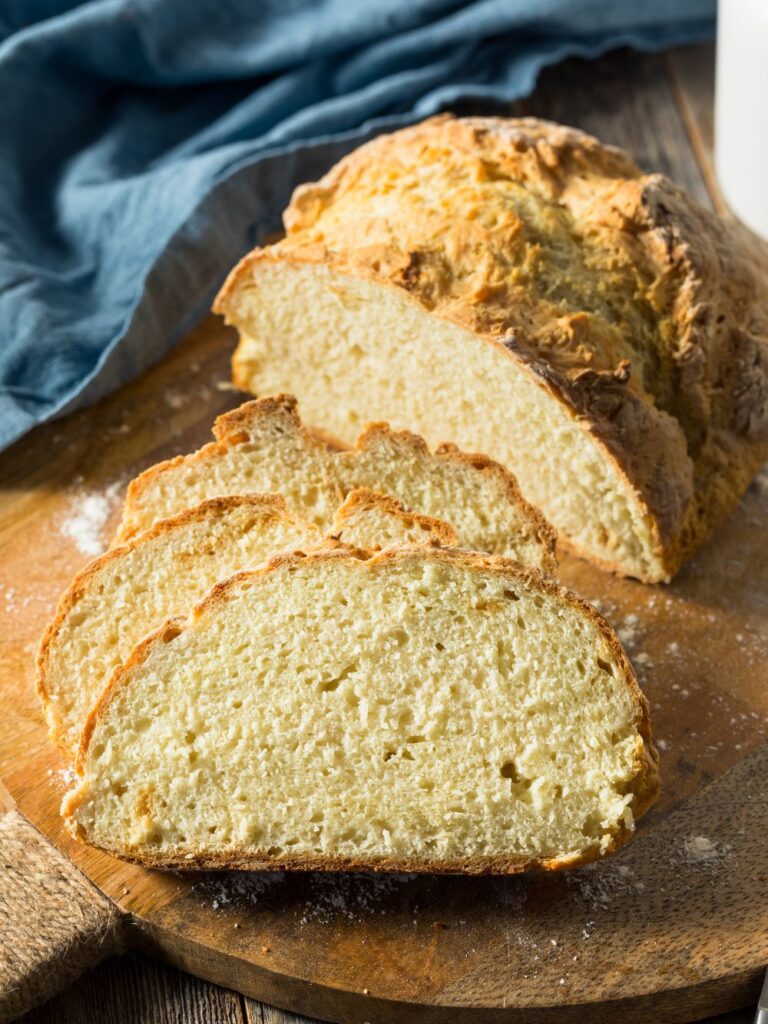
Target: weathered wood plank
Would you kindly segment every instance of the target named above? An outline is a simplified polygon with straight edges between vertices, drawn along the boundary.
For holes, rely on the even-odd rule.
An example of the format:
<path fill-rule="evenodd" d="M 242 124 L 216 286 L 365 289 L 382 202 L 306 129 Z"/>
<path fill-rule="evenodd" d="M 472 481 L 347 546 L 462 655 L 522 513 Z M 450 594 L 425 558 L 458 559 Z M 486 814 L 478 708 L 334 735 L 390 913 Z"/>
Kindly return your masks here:
<path fill-rule="evenodd" d="M 235 993 L 200 980 L 138 953 L 129 953 L 105 963 L 87 974 L 68 990 L 23 1018 L 20 1024 L 145 1024 L 244 1024 L 245 1020 L 241 997 Z M 273 1024 L 284 1024 L 278 1017 Z"/>
<path fill-rule="evenodd" d="M 318 1021 L 275 1008 L 246 998 L 244 1004 L 247 1024 L 321 1024 Z"/>
<path fill-rule="evenodd" d="M 527 114 L 574 125 L 609 143 L 625 148 L 646 172 L 661 171 L 688 190 L 693 197 L 706 206 L 712 205 L 710 195 L 686 129 L 686 125 L 667 77 L 661 57 L 622 49 L 612 52 L 594 63 L 574 58 L 545 71 L 535 92 L 523 105 Z"/>
<path fill-rule="evenodd" d="M 673 49 L 663 55 L 669 80 L 688 132 L 695 153 L 715 209 L 722 215 L 728 215 L 728 210 L 718 187 L 714 164 L 714 112 L 715 78 L 714 74 L 715 52 L 714 43 Z"/>

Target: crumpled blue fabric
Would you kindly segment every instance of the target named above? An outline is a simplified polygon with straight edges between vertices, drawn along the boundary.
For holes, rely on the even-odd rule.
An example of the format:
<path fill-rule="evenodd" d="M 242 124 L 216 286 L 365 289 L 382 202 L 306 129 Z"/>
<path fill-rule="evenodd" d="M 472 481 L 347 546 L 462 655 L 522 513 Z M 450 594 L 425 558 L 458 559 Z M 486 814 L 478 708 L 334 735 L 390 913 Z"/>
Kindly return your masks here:
<path fill-rule="evenodd" d="M 531 92 L 540 68 L 569 55 L 593 56 L 619 44 L 651 49 L 705 38 L 713 32 L 714 0 L 421 0 L 91 0 L 0 0 L 0 449 L 38 423 L 98 399 L 159 359 L 205 311 L 225 273 L 243 253 L 279 226 L 279 215 L 296 183 L 316 178 L 344 153 L 372 135 L 447 108 L 463 96 L 511 100 Z"/>

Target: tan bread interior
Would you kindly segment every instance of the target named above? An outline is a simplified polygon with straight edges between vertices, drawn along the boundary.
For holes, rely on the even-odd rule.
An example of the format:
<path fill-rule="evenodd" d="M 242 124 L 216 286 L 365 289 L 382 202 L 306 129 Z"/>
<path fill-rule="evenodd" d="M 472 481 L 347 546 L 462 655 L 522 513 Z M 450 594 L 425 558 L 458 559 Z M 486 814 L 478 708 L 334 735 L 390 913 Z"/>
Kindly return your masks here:
<path fill-rule="evenodd" d="M 403 506 L 389 498 L 366 489 L 357 489 L 350 492 L 344 504 L 335 517 L 331 533 L 339 541 L 351 547 L 374 551 L 391 545 L 436 544 L 448 547 L 459 545 L 454 527 L 441 520 L 408 512 Z"/>
<path fill-rule="evenodd" d="M 315 547 L 322 542 L 322 534 L 314 527 L 268 502 L 264 507 L 245 501 L 222 512 L 215 508 L 191 521 L 181 521 L 170 529 L 155 530 L 154 535 L 128 549 L 119 549 L 93 563 L 88 579 L 75 583 L 77 596 L 52 637 L 43 662 L 46 711 L 50 728 L 68 751 L 75 751 L 88 712 L 101 694 L 115 669 L 126 659 L 137 643 L 168 617 L 186 613 L 217 580 L 245 567 L 253 566 L 280 551 Z"/>
<path fill-rule="evenodd" d="M 130 670 L 97 720 L 83 766 L 84 780 L 66 803 L 80 837 L 116 852 L 178 864 L 270 859 L 278 865 L 282 857 L 347 857 L 359 862 L 415 857 L 429 862 L 474 857 L 567 858 L 607 850 L 615 834 L 631 827 L 633 791 L 643 786 L 643 745 L 626 676 L 594 620 L 539 582 L 488 569 L 474 556 L 409 548 L 365 562 L 346 556 L 290 560 L 269 572 L 238 576 L 224 595 L 154 642 L 145 661 Z"/>
<path fill-rule="evenodd" d="M 198 452 L 152 468 L 130 485 L 120 531 L 122 538 L 134 536 L 158 521 L 210 497 L 251 491 L 274 492 L 283 495 L 292 509 L 327 532 L 342 497 L 357 488 L 367 488 L 392 496 L 416 513 L 437 517 L 451 523 L 463 548 L 507 556 L 553 575 L 556 570 L 553 534 L 533 508 L 522 500 L 508 474 L 498 466 L 487 467 L 486 461 L 431 452 L 419 437 L 390 431 L 384 424 L 371 425 L 354 451 L 340 453 L 301 427 L 295 413 L 279 400 L 265 399 L 261 410 L 252 402 L 224 419 L 236 418 L 236 425 L 227 424 L 225 443 L 207 445 Z"/>
<path fill-rule="evenodd" d="M 304 416 L 349 444 L 366 420 L 381 418 L 421 433 L 431 446 L 450 440 L 466 450 L 481 451 L 512 469 L 524 493 L 568 539 L 600 561 L 652 582 L 667 576 L 652 529 L 650 518 L 604 448 L 578 424 L 570 412 L 503 352 L 450 322 L 433 317 L 397 289 L 342 275 L 320 264 L 261 261 L 254 263 L 252 283 L 243 286 L 229 313 L 243 334 L 234 362 L 235 382 L 259 395 L 289 389 L 298 396 Z"/>
<path fill-rule="evenodd" d="M 92 563 L 85 576 L 73 582 L 75 600 L 65 597 L 68 609 L 52 635 L 41 664 L 46 713 L 51 729 L 70 753 L 75 751 L 87 715 L 103 691 L 113 672 L 126 660 L 138 642 L 167 618 L 186 614 L 215 582 L 237 571 L 254 566 L 283 551 L 312 550 L 328 541 L 317 528 L 288 511 L 282 497 L 254 495 L 207 502 L 174 519 L 168 520 L 127 547 L 117 549 Z M 345 544 L 371 550 L 392 544 L 457 543 L 454 531 L 443 521 L 411 515 L 387 497 L 363 490 L 353 492 L 334 516 L 332 534 Z"/>

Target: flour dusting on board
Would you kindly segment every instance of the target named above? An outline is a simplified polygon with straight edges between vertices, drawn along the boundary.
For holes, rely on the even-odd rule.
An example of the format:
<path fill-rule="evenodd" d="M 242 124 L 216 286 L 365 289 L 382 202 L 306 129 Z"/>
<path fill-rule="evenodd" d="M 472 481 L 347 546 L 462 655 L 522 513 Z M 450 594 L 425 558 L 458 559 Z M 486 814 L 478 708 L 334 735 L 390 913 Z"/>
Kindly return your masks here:
<path fill-rule="evenodd" d="M 282 887 L 285 881 L 285 872 L 237 872 L 208 879 L 194 887 L 194 892 L 216 911 L 232 905 L 256 907 L 265 902 L 268 897 Z"/>
<path fill-rule="evenodd" d="M 299 923 L 305 924 L 313 920 L 327 924 L 337 916 L 353 921 L 374 915 L 384 915 L 390 911 L 392 899 L 403 885 L 416 879 L 417 875 L 389 874 L 319 874 L 310 875 L 307 897 Z"/>
<path fill-rule="evenodd" d="M 70 513 L 59 526 L 60 533 L 73 541 L 80 552 L 91 557 L 95 557 L 103 553 L 107 546 L 103 538 L 103 531 L 111 515 L 117 499 L 122 489 L 122 481 L 117 480 L 102 492 L 89 492 L 75 499 L 70 508 Z"/>

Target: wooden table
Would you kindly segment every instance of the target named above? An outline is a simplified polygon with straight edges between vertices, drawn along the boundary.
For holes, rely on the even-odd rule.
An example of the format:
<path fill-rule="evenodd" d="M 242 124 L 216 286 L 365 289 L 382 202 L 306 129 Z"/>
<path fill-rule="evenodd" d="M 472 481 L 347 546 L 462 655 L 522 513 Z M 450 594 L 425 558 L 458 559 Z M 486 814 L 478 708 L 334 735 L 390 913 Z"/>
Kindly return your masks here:
<path fill-rule="evenodd" d="M 646 170 L 660 170 L 682 184 L 698 201 L 724 212 L 712 169 L 712 113 L 714 52 L 712 46 L 697 46 L 649 56 L 618 50 L 592 63 L 573 59 L 545 72 L 534 95 L 514 105 L 512 113 L 536 115 L 572 124 L 627 149 Z M 208 1024 L 299 1024 L 307 1019 L 281 1011 L 192 977 L 135 953 L 102 965 L 45 1006 L 25 1017 L 26 1024 L 51 1024 L 64 1021 L 80 1024 L 163 1024 L 167 1022 L 204 1022 Z M 745 1024 L 752 1020 L 752 1010 L 716 1018 L 723 1024 Z M 475 105 L 459 112 L 480 112 Z"/>

